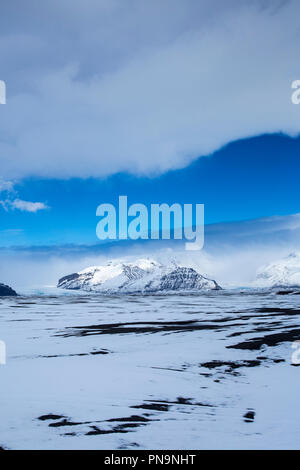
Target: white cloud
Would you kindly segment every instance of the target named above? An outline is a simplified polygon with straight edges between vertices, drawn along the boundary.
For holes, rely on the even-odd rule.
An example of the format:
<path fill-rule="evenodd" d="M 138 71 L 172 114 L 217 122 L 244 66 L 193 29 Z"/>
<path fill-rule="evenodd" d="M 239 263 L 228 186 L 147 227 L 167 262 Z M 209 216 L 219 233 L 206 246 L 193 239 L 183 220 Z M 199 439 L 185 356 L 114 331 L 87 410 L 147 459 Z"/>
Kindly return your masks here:
<path fill-rule="evenodd" d="M 35 202 L 27 201 L 17 198 L 18 193 L 14 188 L 15 182 L 11 181 L 0 179 L 0 193 L 5 193 L 8 197 L 5 199 L 0 200 L 0 206 L 2 206 L 4 210 L 8 211 L 17 209 L 24 212 L 28 212 L 35 213 L 40 210 L 50 209 L 47 205 L 41 202 Z"/>
<path fill-rule="evenodd" d="M 7 210 L 13 210 L 17 209 L 21 211 L 35 213 L 40 210 L 44 210 L 49 208 L 48 206 L 41 202 L 34 202 L 26 201 L 18 199 L 13 200 L 5 199 L 7 200 L 0 201 L 0 203 L 6 211 Z"/>
<path fill-rule="evenodd" d="M 12 181 L 8 181 L 1 179 L 0 180 L 0 193 L 5 191 L 8 192 L 12 192 L 14 187 L 14 183 Z"/>
<path fill-rule="evenodd" d="M 119 171 L 142 173 L 160 172 L 185 165 L 196 157 L 211 153 L 230 141 L 263 133 L 282 132 L 295 136 L 300 132 L 300 107 L 291 103 L 291 82 L 300 79 L 298 61 L 300 37 L 299 22 L 300 4 L 296 1 L 283 1 L 201 0 L 154 0 L 150 2 L 121 0 L 88 0 L 84 2 L 46 1 L 40 6 L 32 0 L 28 0 L 27 9 L 20 23 L 9 6 L 5 6 L 5 25 L 0 18 L 2 74 L 7 84 L 7 104 L 0 109 L 0 161 L 2 176 L 8 179 L 34 175 L 44 177 L 82 177 L 107 175 Z M 32 21 L 33 16 L 39 18 L 38 24 Z"/>

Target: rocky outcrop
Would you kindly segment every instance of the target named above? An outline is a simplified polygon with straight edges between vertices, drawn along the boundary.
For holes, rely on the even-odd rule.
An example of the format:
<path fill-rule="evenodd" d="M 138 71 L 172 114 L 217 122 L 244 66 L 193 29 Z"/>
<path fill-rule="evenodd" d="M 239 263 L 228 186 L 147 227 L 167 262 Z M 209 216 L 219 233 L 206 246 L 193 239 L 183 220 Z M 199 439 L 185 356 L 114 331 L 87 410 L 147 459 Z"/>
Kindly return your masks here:
<path fill-rule="evenodd" d="M 158 279 L 155 279 L 149 282 L 145 287 L 145 291 L 176 291 L 199 290 L 217 290 L 221 289 L 219 285 L 213 280 L 208 279 L 196 272 L 193 268 L 183 267 L 178 267 L 169 273 L 162 276 Z"/>
<path fill-rule="evenodd" d="M 0 296 L 16 296 L 17 294 L 12 288 L 4 284 L 0 283 Z"/>

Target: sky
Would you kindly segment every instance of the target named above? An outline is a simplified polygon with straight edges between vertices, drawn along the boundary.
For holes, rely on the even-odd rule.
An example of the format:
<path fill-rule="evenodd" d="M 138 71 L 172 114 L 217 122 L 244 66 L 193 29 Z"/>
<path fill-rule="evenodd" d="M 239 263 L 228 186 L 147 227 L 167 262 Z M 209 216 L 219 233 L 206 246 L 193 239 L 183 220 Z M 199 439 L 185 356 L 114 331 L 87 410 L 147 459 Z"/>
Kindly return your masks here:
<path fill-rule="evenodd" d="M 161 173 L 174 168 L 181 168 L 201 156 L 210 154 L 230 142 L 255 135 L 283 132 L 293 136 L 299 133 L 299 108 L 291 103 L 291 82 L 299 78 L 298 62 L 300 33 L 298 25 L 300 6 L 298 1 L 266 0 L 154 0 L 150 2 L 145 0 L 26 0 L 26 8 L 23 0 L 12 0 L 1 5 L 0 38 L 1 78 L 7 84 L 7 104 L 0 109 L 0 159 L 2 176 L 6 179 L 32 177 L 61 178 L 103 176 L 125 171 L 135 174 Z"/>
<path fill-rule="evenodd" d="M 292 103 L 292 81 L 299 79 L 300 5 L 296 0 L 159 0 L 43 0 L 12 0 L 1 5 L 0 28 L 0 80 L 6 81 L 6 105 L 0 105 L 0 248 L 34 250 L 38 247 L 93 246 L 99 242 L 96 236 L 96 207 L 104 202 L 117 205 L 118 195 L 127 195 L 129 204 L 142 203 L 148 207 L 154 203 L 205 204 L 205 226 L 251 220 L 258 221 L 299 214 L 300 126 L 300 106 Z"/>
<path fill-rule="evenodd" d="M 92 244 L 99 242 L 96 235 L 96 227 L 100 218 L 96 216 L 96 208 L 102 203 L 112 203 L 117 209 L 119 195 L 128 195 L 128 205 L 141 202 L 148 207 L 150 214 L 150 205 L 155 203 L 204 204 L 205 224 L 210 224 L 292 214 L 300 212 L 299 176 L 300 172 L 300 138 L 292 138 L 282 135 L 264 135 L 231 143 L 210 156 L 199 158 L 184 168 L 177 170 L 171 170 L 155 177 L 146 176 L 142 177 L 124 173 L 120 173 L 103 178 L 73 179 L 52 179 L 26 178 L 1 193 L 4 201 L 8 201 L 1 207 L 0 232 L 1 246 L 19 245 Z"/>

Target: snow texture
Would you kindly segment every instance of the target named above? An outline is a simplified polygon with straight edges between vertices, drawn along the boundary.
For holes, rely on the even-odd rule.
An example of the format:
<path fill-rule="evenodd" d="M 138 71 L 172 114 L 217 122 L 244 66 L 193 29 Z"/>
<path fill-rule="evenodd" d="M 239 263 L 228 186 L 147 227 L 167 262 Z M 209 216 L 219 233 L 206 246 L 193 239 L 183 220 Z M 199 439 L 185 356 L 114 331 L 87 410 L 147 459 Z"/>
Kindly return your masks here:
<path fill-rule="evenodd" d="M 299 291 L 257 290 L 234 291 L 222 290 L 201 291 L 197 294 L 151 295 L 102 295 L 98 293 L 52 289 L 49 295 L 34 295 L 0 298 L 0 339 L 6 343 L 6 365 L 0 365 L 0 409 L 0 447 L 11 449 L 286 449 L 299 448 L 300 421 L 298 413 L 299 395 L 299 320 Z"/>

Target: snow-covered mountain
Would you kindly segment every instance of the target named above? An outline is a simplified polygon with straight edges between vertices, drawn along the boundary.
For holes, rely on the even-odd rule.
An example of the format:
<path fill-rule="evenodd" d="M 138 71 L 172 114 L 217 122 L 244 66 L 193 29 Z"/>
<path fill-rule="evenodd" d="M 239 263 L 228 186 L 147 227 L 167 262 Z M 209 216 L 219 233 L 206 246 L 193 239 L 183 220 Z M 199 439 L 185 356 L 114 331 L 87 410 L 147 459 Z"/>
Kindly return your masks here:
<path fill-rule="evenodd" d="M 255 283 L 259 286 L 265 287 L 286 286 L 300 286 L 300 254 L 295 252 L 284 258 L 262 267 L 258 269 Z"/>
<path fill-rule="evenodd" d="M 103 265 L 90 267 L 80 272 L 65 276 L 58 281 L 58 287 L 68 289 L 79 289 L 106 293 L 113 292 L 125 292 L 132 293 L 143 292 L 147 293 L 155 292 L 203 290 L 214 290 L 221 289 L 219 285 L 213 280 L 206 278 L 191 267 L 179 266 L 174 263 L 170 265 L 164 265 L 152 259 L 146 259 L 142 258 L 130 262 L 119 260 L 109 262 Z"/>

